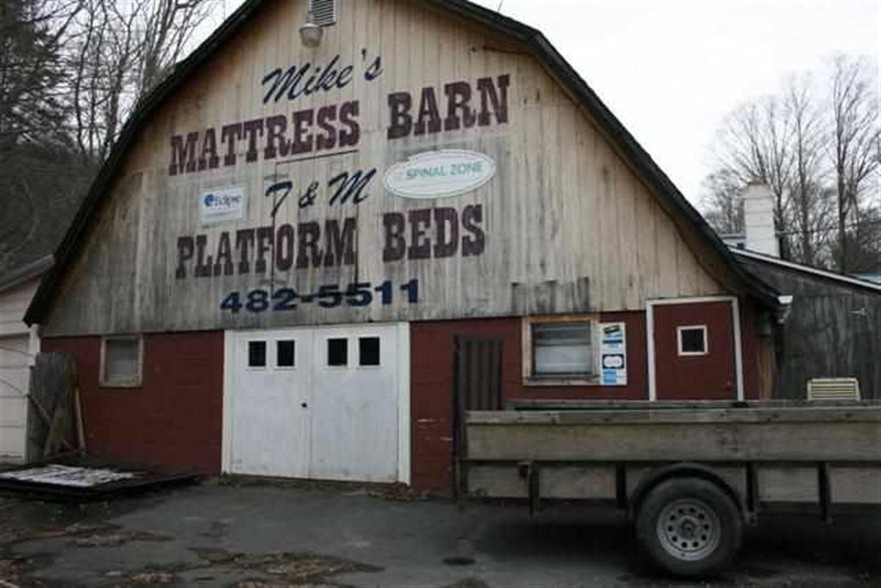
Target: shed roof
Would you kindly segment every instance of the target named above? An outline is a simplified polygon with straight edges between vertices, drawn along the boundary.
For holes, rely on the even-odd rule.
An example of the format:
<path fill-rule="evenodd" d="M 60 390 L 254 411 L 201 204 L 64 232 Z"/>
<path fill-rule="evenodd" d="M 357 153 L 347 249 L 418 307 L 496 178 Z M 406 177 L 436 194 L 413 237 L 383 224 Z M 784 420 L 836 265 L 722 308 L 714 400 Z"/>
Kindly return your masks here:
<path fill-rule="evenodd" d="M 9 272 L 0 279 L 0 292 L 3 292 L 21 284 L 26 281 L 39 276 L 50 268 L 54 261 L 54 257 L 50 254 L 44 256 L 24 265 L 18 267 L 14 270 Z"/>
<path fill-rule="evenodd" d="M 768 307 L 777 307 L 777 293 L 769 286 L 743 268 L 699 213 L 588 85 L 540 31 L 513 19 L 465 0 L 412 0 L 431 10 L 457 16 L 524 44 L 553 77 L 595 118 L 601 130 L 652 190 L 662 207 L 680 227 L 703 243 L 731 280 L 729 284 Z M 57 262 L 44 278 L 25 316 L 25 323 L 41 323 L 49 309 L 60 281 L 84 240 L 101 202 L 127 155 L 152 115 L 196 70 L 206 62 L 265 5 L 270 4 L 269 0 L 246 0 L 218 29 L 184 60 L 177 65 L 172 73 L 143 100 L 127 121 L 114 147 L 99 172 L 55 255 Z"/>
<path fill-rule="evenodd" d="M 872 292 L 881 295 L 881 284 L 851 276 L 770 256 L 752 251 L 731 247 L 730 249 L 736 256 L 745 260 L 751 260 L 778 269 L 783 272 L 790 272 L 797 273 L 834 282 L 840 286 L 849 287 Z"/>

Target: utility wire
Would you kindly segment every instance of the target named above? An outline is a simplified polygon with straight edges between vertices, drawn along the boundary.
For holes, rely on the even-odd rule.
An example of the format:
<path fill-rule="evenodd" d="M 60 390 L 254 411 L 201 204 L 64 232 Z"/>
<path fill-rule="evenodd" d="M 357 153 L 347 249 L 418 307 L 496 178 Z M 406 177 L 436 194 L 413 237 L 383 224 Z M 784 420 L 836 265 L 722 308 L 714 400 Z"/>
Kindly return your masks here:
<path fill-rule="evenodd" d="M 835 225 L 836 226 L 804 230 L 794 229 L 783 231 L 776 231 L 776 235 L 799 235 L 807 233 L 811 234 L 815 233 L 834 232 L 838 231 L 839 227 Z M 868 225 L 876 225 L 881 224 L 881 219 L 869 219 L 869 220 L 847 223 L 844 226 L 845 229 L 849 229 L 866 227 Z"/>

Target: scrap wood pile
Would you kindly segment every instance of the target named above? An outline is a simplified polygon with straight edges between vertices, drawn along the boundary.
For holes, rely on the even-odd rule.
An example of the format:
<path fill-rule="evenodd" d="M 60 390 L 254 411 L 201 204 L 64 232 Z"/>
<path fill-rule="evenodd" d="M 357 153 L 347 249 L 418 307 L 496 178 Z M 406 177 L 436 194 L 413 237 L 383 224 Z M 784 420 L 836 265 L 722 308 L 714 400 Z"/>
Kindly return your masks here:
<path fill-rule="evenodd" d="M 48 459 L 64 454 L 85 453 L 86 449 L 85 435 L 75 364 L 72 356 L 65 353 L 39 353 L 32 370 L 28 400 L 32 408 L 28 428 L 28 454 L 31 459 Z"/>

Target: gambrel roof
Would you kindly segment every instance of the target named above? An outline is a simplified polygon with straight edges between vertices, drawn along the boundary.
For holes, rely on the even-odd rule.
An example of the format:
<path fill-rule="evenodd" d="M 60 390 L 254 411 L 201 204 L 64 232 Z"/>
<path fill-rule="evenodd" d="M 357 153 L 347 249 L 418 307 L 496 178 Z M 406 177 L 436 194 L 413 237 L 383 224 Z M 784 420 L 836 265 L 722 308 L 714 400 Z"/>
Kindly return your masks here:
<path fill-rule="evenodd" d="M 565 60 L 540 31 L 498 13 L 463 0 L 412 0 L 427 9 L 462 19 L 523 45 L 542 66 L 595 121 L 598 129 L 651 192 L 663 209 L 673 220 L 683 237 L 712 275 L 733 292 L 749 297 L 768 307 L 776 307 L 776 292 L 742 267 L 698 212 L 573 68 Z M 142 101 L 127 122 L 110 155 L 95 179 L 73 223 L 62 241 L 56 254 L 57 263 L 45 277 L 25 317 L 27 324 L 43 322 L 64 275 L 85 239 L 102 201 L 143 129 L 157 109 L 169 99 L 184 82 L 202 66 L 257 13 L 268 4 L 270 0 L 247 0 L 223 24 Z"/>

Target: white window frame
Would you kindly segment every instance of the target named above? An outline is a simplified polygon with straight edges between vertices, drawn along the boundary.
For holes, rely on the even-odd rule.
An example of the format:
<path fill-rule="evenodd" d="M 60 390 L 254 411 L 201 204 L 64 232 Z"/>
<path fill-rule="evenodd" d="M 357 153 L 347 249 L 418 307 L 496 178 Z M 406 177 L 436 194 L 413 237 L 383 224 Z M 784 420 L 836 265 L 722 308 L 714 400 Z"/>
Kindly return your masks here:
<path fill-rule="evenodd" d="M 357 362 L 354 367 L 359 370 L 377 370 L 382 368 L 383 366 L 382 356 L 383 344 L 382 338 L 378 335 L 374 334 L 359 334 L 354 337 L 357 344 Z M 379 342 L 379 364 L 375 365 L 362 365 L 361 360 L 361 353 L 360 340 L 364 338 L 376 338 Z"/>
<path fill-rule="evenodd" d="M 297 357 L 300 345 L 297 339 L 292 337 L 278 337 L 273 339 L 273 356 L 272 367 L 274 370 L 289 371 L 294 371 L 298 369 L 299 365 L 298 357 Z M 293 342 L 294 346 L 294 365 L 290 366 L 283 366 L 279 364 L 278 351 L 278 344 L 281 342 Z M 269 364 L 268 357 L 268 351 L 267 354 L 267 364 Z"/>
<path fill-rule="evenodd" d="M 598 336 L 600 320 L 598 316 L 594 314 L 587 315 L 555 315 L 522 317 L 522 362 L 523 370 L 522 375 L 523 385 L 528 386 L 601 386 Z M 536 324 L 553 324 L 556 323 L 591 323 L 591 345 L 592 367 L 593 373 L 585 377 L 568 377 L 538 376 L 534 375 L 534 353 L 532 337 L 532 326 Z"/>
<path fill-rule="evenodd" d="M 348 336 L 334 335 L 328 334 L 323 337 L 324 344 L 321 352 L 323 355 L 320 364 L 321 369 L 330 370 L 347 370 L 351 368 L 353 359 L 358 359 L 354 357 L 358 353 L 353 353 L 351 341 L 352 338 Z M 330 358 L 329 341 L 339 339 L 346 341 L 346 363 L 343 365 L 330 365 Z"/>
<path fill-rule="evenodd" d="M 271 348 L 270 344 L 271 340 L 260 338 L 246 339 L 244 358 L 245 362 L 245 369 L 251 371 L 267 371 L 271 365 L 270 356 Z M 264 343 L 265 347 L 264 364 L 263 366 L 254 366 L 250 365 L 250 343 L 259 343 L 260 342 Z"/>
<path fill-rule="evenodd" d="M 693 325 L 684 325 L 676 327 L 677 337 L 677 351 L 679 356 L 701 356 L 708 355 L 709 351 L 707 331 L 707 326 L 704 324 L 697 324 Z M 683 344 L 682 333 L 687 330 L 691 331 L 698 330 L 702 331 L 703 341 L 703 351 L 683 351 Z"/>
<path fill-rule="evenodd" d="M 144 352 L 143 337 L 140 333 L 133 335 L 115 335 L 105 336 L 101 337 L 99 376 L 99 387 L 104 388 L 138 388 L 142 386 L 143 378 L 143 360 Z M 107 344 L 113 341 L 127 341 L 135 340 L 138 345 L 137 372 L 134 378 L 129 380 L 108 380 L 106 376 Z"/>

